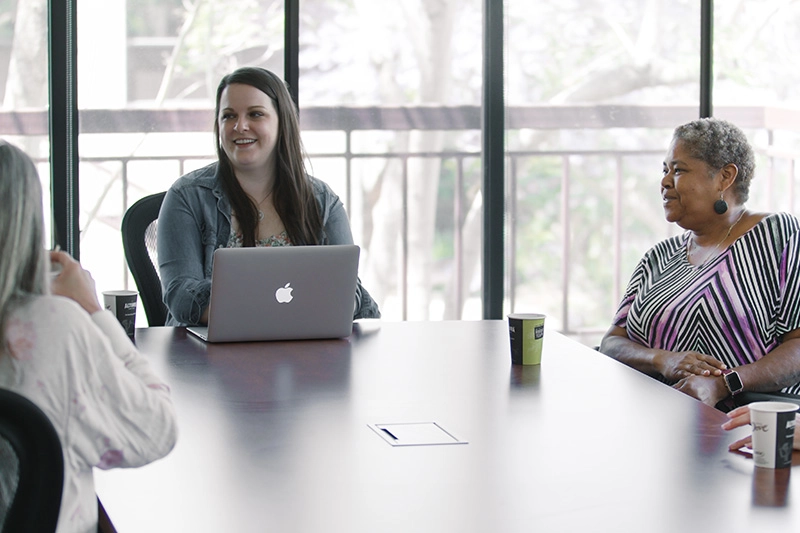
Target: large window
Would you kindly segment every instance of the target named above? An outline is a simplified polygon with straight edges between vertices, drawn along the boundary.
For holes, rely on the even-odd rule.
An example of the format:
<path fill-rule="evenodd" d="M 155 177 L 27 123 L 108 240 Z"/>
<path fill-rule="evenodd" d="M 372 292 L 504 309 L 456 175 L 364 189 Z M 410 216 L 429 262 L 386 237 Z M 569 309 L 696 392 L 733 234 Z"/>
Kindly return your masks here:
<path fill-rule="evenodd" d="M 214 161 L 213 112 L 216 87 L 221 77 L 241 65 L 255 64 L 283 73 L 283 2 L 266 0 L 246 3 L 225 1 L 190 3 L 176 0 L 79 0 L 79 108 L 81 112 L 80 155 L 81 262 L 93 273 L 99 290 L 136 287 L 125 262 L 120 234 L 121 219 L 127 207 L 144 196 L 165 190 L 182 174 Z M 139 326 L 147 325 L 141 304 L 136 318 Z"/>
<path fill-rule="evenodd" d="M 519 0 L 507 3 L 506 52 L 508 166 L 509 306 L 515 311 L 545 312 L 551 325 L 595 344 L 610 322 L 629 275 L 643 252 L 670 231 L 662 217 L 659 189 L 661 163 L 674 126 L 699 116 L 700 12 L 696 0 L 660 1 L 617 0 L 613 2 L 567 1 L 531 2 Z"/>
<path fill-rule="evenodd" d="M 800 17 L 800 4 L 796 2 L 718 2 L 715 14 L 716 37 L 714 79 L 714 97 L 715 115 L 730 119 L 746 128 L 757 149 L 757 170 L 751 189 L 750 205 L 760 210 L 797 212 L 798 205 L 794 185 L 797 179 L 795 159 L 800 148 L 800 115 L 797 111 L 800 98 L 797 88 L 800 81 L 800 36 L 796 30 Z"/>
<path fill-rule="evenodd" d="M 481 97 L 481 0 L 439 1 L 417 0 L 376 0 L 356 2 L 322 0 L 302 2 L 300 37 L 300 88 L 301 118 L 314 172 L 338 191 L 349 211 L 356 242 L 362 246 L 361 273 L 364 284 L 381 305 L 384 318 L 409 320 L 480 318 L 480 130 L 479 113 Z"/>
<path fill-rule="evenodd" d="M 297 87 L 303 136 L 313 174 L 329 183 L 345 202 L 356 242 L 362 247 L 361 278 L 380 304 L 386 319 L 482 319 L 483 215 L 505 216 L 505 311 L 547 312 L 550 325 L 594 345 L 607 327 L 637 260 L 649 246 L 680 229 L 664 222 L 658 192 L 661 162 L 674 126 L 700 116 L 701 3 L 694 0 L 508 0 L 504 2 L 505 131 L 489 131 L 505 139 L 506 170 L 492 179 L 505 179 L 505 214 L 483 209 L 482 117 L 485 13 L 487 0 L 216 0 L 212 2 L 173 0 L 75 0 L 78 8 L 78 89 L 80 116 L 80 248 L 82 261 L 94 274 L 99 290 L 134 287 L 123 258 L 119 228 L 125 209 L 141 196 L 167 189 L 178 176 L 213 160 L 213 96 L 220 76 L 242 65 L 260 65 L 281 73 L 299 66 Z M 800 143 L 794 88 L 798 86 L 798 2 L 717 2 L 714 13 L 713 114 L 737 122 L 750 136 L 760 157 L 749 207 L 766 210 L 795 210 L 796 157 Z M 3 105 L 2 135 L 26 148 L 41 163 L 44 181 L 48 179 L 46 16 L 46 0 L 0 1 L 0 77 Z M 285 28 L 287 8 L 297 8 L 300 26 Z"/>
<path fill-rule="evenodd" d="M 48 161 L 50 146 L 47 124 L 48 90 L 48 44 L 46 0 L 29 0 L 22 2 L 11 0 L 0 0 L 0 100 L 2 104 L 2 138 L 26 151 L 36 161 L 42 184 L 45 213 L 49 212 L 50 200 L 50 173 Z M 50 219 L 46 214 L 44 222 L 50 234 Z M 53 243 L 47 243 L 51 248 Z"/>

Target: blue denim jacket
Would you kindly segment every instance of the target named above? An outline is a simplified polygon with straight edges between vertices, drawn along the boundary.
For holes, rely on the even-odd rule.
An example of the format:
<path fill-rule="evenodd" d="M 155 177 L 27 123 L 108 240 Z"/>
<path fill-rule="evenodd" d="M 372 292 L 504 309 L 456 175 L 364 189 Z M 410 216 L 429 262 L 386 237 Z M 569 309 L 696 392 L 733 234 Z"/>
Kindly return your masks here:
<path fill-rule="evenodd" d="M 168 310 L 166 325 L 173 326 L 198 324 L 203 311 L 209 305 L 213 252 L 227 245 L 231 230 L 231 207 L 218 178 L 217 162 L 184 175 L 173 184 L 165 196 L 159 215 L 157 244 L 158 260 L 164 302 Z M 327 184 L 315 178 L 310 177 L 322 217 L 323 225 L 322 244 L 353 244 L 353 238 L 343 204 Z M 358 281 L 356 292 L 354 318 L 380 318 L 379 307 Z"/>

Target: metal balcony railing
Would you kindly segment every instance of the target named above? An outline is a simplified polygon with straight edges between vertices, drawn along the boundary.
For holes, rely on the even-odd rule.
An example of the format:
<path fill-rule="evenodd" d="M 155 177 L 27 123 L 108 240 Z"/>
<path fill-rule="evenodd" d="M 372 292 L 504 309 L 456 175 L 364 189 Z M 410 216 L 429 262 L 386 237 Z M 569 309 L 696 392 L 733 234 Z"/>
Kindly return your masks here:
<path fill-rule="evenodd" d="M 464 201 L 465 168 L 471 160 L 480 160 L 480 151 L 456 150 L 359 152 L 353 149 L 353 135 L 369 131 L 480 131 L 481 111 L 478 106 L 416 106 L 412 107 L 310 107 L 301 110 L 301 129 L 306 132 L 341 132 L 344 136 L 344 149 L 336 151 L 309 153 L 311 160 L 343 159 L 345 188 L 343 200 L 350 214 L 352 207 L 353 162 L 365 158 L 399 161 L 402 175 L 401 265 L 398 280 L 402 319 L 408 318 L 409 265 L 408 216 L 409 211 L 408 184 L 409 161 L 413 159 L 433 159 L 452 164 L 455 169 L 453 264 L 454 286 L 458 288 L 452 296 L 453 309 L 462 309 L 465 299 L 463 254 L 465 237 L 462 223 L 468 208 Z M 561 296 L 559 323 L 561 331 L 575 335 L 582 333 L 572 326 L 570 310 L 571 266 L 570 258 L 572 213 L 570 207 L 572 160 L 583 157 L 600 157 L 613 162 L 616 172 L 611 186 L 613 202 L 613 233 L 609 248 L 609 259 L 612 263 L 612 294 L 621 295 L 629 272 L 623 271 L 621 245 L 624 162 L 626 158 L 662 155 L 667 147 L 656 146 L 640 150 L 595 150 L 575 149 L 551 150 L 519 149 L 509 150 L 506 178 L 507 192 L 507 305 L 514 309 L 517 284 L 516 262 L 517 247 L 517 186 L 521 161 L 544 157 L 559 159 L 561 168 L 560 196 Z M 697 108 L 688 106 L 532 106 L 508 107 L 506 125 L 509 130 L 551 131 L 607 130 L 623 128 L 671 131 L 676 125 L 697 118 Z M 768 199 L 780 198 L 781 205 L 793 210 L 795 203 L 795 167 L 800 151 L 773 146 L 775 132 L 800 133 L 800 111 L 751 106 L 716 109 L 716 115 L 732 121 L 744 129 L 766 132 L 766 143 L 756 148 L 769 162 L 766 175 Z M 214 111 L 193 109 L 80 110 L 80 133 L 85 134 L 160 133 L 211 133 Z M 121 217 L 129 205 L 129 168 L 132 163 L 142 161 L 176 161 L 182 175 L 188 162 L 215 158 L 210 151 L 206 156 L 186 153 L 153 156 L 123 155 L 82 157 L 80 162 L 101 164 L 113 162 L 119 165 L 123 195 L 119 211 Z M 0 112 L 0 134 L 7 136 L 47 136 L 47 111 L 27 111 L 23 112 Z"/>

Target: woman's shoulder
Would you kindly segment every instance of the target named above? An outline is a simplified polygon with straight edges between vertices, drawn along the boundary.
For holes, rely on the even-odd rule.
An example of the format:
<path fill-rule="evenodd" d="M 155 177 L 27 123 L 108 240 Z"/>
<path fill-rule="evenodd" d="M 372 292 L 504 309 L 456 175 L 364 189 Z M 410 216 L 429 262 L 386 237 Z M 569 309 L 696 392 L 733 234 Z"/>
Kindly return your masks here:
<path fill-rule="evenodd" d="M 37 315 L 46 316 L 50 314 L 66 312 L 72 313 L 82 308 L 74 300 L 61 296 L 49 294 L 30 296 L 20 307 L 18 311 L 30 315 Z"/>
<path fill-rule="evenodd" d="M 665 239 L 657 243 L 648 250 L 645 254 L 645 258 L 663 258 L 682 251 L 685 247 L 686 243 L 686 234 L 682 233 Z"/>
<path fill-rule="evenodd" d="M 769 250 L 779 254 L 787 245 L 794 242 L 795 249 L 800 238 L 800 223 L 796 217 L 788 213 L 780 212 L 776 213 L 755 213 L 762 218 L 736 242 L 746 250 L 758 250 L 762 252 Z"/>
<path fill-rule="evenodd" d="M 225 198 L 221 183 L 218 178 L 218 163 L 214 162 L 204 167 L 192 171 L 178 178 L 170 187 L 164 200 L 164 206 L 172 206 L 176 204 L 187 204 L 192 211 L 204 212 L 212 206 L 216 206 L 219 201 Z"/>
<path fill-rule="evenodd" d="M 218 163 L 216 161 L 204 167 L 186 173 L 175 181 L 170 188 L 172 190 L 185 190 L 195 188 L 214 189 L 217 184 L 217 173 Z"/>
<path fill-rule="evenodd" d="M 755 245 L 760 247 L 771 246 L 777 249 L 782 249 L 789 240 L 800 238 L 800 222 L 794 215 L 784 212 L 776 213 L 757 213 L 761 218 L 752 228 L 745 233 L 746 238 L 740 239 L 746 244 L 751 246 Z"/>
<path fill-rule="evenodd" d="M 313 176 L 309 175 L 307 177 L 312 186 L 312 188 L 315 194 L 330 194 L 335 195 L 335 194 L 329 184 L 322 180 Z"/>
<path fill-rule="evenodd" d="M 776 213 L 768 213 L 764 214 L 760 222 L 756 224 L 756 228 L 760 227 L 767 228 L 774 232 L 780 233 L 789 236 L 796 234 L 800 229 L 800 221 L 792 214 L 784 212 L 780 212 Z"/>
<path fill-rule="evenodd" d="M 318 203 L 322 206 L 330 204 L 334 204 L 339 200 L 339 196 L 334 191 L 328 183 L 318 178 L 308 175 L 308 178 L 312 186 L 313 193 Z"/>
<path fill-rule="evenodd" d="M 14 319 L 29 322 L 48 330 L 56 329 L 61 330 L 69 330 L 91 323 L 91 318 L 74 300 L 60 296 L 47 294 L 30 297 L 11 314 Z"/>

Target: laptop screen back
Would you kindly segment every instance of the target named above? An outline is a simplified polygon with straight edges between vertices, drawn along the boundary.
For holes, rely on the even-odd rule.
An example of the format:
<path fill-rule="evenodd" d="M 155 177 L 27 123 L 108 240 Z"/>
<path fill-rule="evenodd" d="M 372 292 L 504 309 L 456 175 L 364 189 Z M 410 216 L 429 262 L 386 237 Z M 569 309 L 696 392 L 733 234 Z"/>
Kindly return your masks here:
<path fill-rule="evenodd" d="M 355 245 L 327 245 L 321 246 L 258 247 L 254 248 L 222 248 L 215 251 L 212 278 L 207 340 L 213 342 L 313 339 L 347 337 L 352 331 L 352 320 L 355 304 L 355 293 L 360 249 Z"/>

